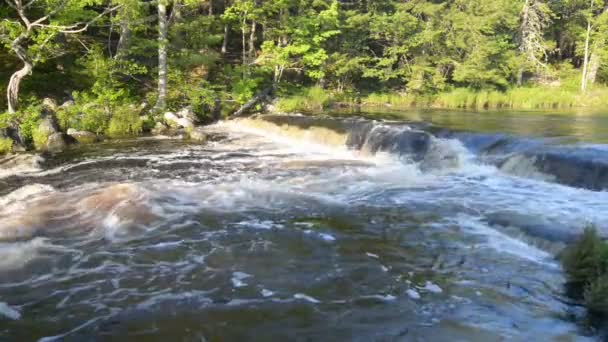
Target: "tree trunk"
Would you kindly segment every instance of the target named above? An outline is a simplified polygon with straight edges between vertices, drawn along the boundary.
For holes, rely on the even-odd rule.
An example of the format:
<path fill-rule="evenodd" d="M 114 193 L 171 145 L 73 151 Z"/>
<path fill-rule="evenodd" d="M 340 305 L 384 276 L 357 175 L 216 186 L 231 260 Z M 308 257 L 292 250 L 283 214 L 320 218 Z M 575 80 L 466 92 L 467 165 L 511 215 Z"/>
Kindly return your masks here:
<path fill-rule="evenodd" d="M 586 77 L 588 85 L 589 84 L 594 84 L 596 80 L 598 71 L 600 67 L 601 61 L 600 55 L 596 52 L 598 51 L 593 51 L 591 54 L 588 65 L 587 77 Z"/>
<path fill-rule="evenodd" d="M 586 36 L 585 40 L 584 55 L 582 75 L 581 82 L 581 92 L 585 92 L 587 88 L 588 73 L 589 49 L 589 45 L 591 29 L 591 21 L 589 20 L 588 22 Z"/>
<path fill-rule="evenodd" d="M 158 98 L 155 107 L 156 109 L 161 110 L 165 108 L 167 91 L 167 53 L 168 37 L 167 6 L 163 1 L 159 1 L 158 6 L 159 34 L 158 63 L 159 61 L 158 80 Z"/>
<path fill-rule="evenodd" d="M 257 35 L 256 29 L 257 23 L 253 20 L 251 27 L 251 29 L 249 41 L 249 57 L 250 61 L 254 61 L 256 57 L 255 45 L 256 43 L 256 33 Z"/>
<path fill-rule="evenodd" d="M 243 19 L 241 24 L 242 42 L 242 58 L 243 74 L 243 78 L 246 78 L 247 74 L 246 70 L 247 62 L 247 58 L 246 37 L 246 21 L 247 13 L 246 11 L 243 15 Z"/>
<path fill-rule="evenodd" d="M 8 112 L 12 114 L 15 113 L 18 108 L 20 84 L 23 78 L 30 74 L 34 66 L 28 61 L 23 61 L 24 65 L 21 69 L 12 74 L 10 78 L 9 84 L 7 90 Z"/>
<path fill-rule="evenodd" d="M 131 35 L 131 30 L 128 22 L 126 18 L 122 18 L 120 22 L 120 35 L 119 40 L 117 44 L 116 50 L 115 59 L 119 59 L 123 57 L 126 53 L 130 41 Z"/>
<path fill-rule="evenodd" d="M 221 50 L 222 55 L 225 55 L 227 52 L 227 48 L 229 36 L 229 27 L 226 23 L 224 26 L 224 36 L 222 45 Z"/>

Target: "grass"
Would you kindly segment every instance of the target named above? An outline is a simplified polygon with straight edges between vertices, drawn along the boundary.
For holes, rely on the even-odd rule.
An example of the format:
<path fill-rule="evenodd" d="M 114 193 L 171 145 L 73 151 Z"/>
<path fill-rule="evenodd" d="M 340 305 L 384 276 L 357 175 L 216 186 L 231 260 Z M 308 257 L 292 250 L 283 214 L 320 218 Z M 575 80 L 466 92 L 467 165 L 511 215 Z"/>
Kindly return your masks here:
<path fill-rule="evenodd" d="M 325 109 L 333 103 L 332 96 L 328 91 L 319 87 L 312 87 L 306 89 L 299 94 L 280 98 L 277 104 L 277 108 L 281 111 L 285 112 L 308 111 L 317 111 Z"/>
<path fill-rule="evenodd" d="M 589 313 L 602 320 L 608 319 L 608 242 L 603 241 L 594 228 L 588 228 L 576 243 L 566 249 L 561 258 L 562 264 L 567 277 L 567 290 L 570 296 L 577 299 L 582 300 Z"/>
<path fill-rule="evenodd" d="M 312 112 L 323 110 L 335 104 L 351 107 L 361 106 L 369 108 L 378 107 L 415 108 L 471 109 L 475 110 L 492 109 L 509 109 L 526 110 L 549 109 L 596 108 L 608 107 L 608 88 L 598 87 L 583 94 L 577 88 L 569 87 L 556 88 L 536 86 L 537 87 L 526 87 L 512 88 L 506 91 L 488 90 L 477 90 L 466 88 L 457 88 L 438 94 L 380 93 L 371 93 L 358 99 L 351 94 L 341 93 L 336 93 L 317 87 L 307 88 L 296 94 L 280 98 L 277 104 L 278 109 L 284 112 L 295 112 L 299 111 Z"/>
<path fill-rule="evenodd" d="M 458 109 L 523 109 L 527 110 L 538 109 L 565 109 L 583 107 L 598 108 L 608 106 L 608 88 L 598 88 L 583 94 L 576 90 L 540 87 L 522 87 L 510 89 L 504 92 L 493 90 L 481 91 L 465 88 L 457 88 L 450 91 L 433 95 L 391 94 L 380 94 L 374 93 L 367 96 L 361 101 L 364 106 L 390 106 L 402 108 L 413 107 L 424 107 Z"/>

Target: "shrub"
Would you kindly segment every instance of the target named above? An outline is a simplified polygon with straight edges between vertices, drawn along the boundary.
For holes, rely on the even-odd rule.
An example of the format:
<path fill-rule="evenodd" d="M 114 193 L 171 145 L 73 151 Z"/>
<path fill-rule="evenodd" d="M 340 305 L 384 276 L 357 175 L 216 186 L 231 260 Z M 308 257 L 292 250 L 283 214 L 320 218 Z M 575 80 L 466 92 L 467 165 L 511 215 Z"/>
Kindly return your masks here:
<path fill-rule="evenodd" d="M 566 249 L 561 258 L 562 264 L 567 276 L 567 288 L 570 296 L 578 299 L 582 299 L 589 312 L 596 315 L 604 317 L 608 317 L 608 243 L 603 241 L 599 236 L 596 230 L 592 228 L 588 228 L 576 243 Z"/>
<path fill-rule="evenodd" d="M 0 138 L 0 155 L 10 153 L 12 149 L 13 141 L 9 138 Z"/>
<path fill-rule="evenodd" d="M 608 316 L 608 274 L 605 274 L 591 282 L 585 289 L 584 294 L 584 301 L 585 305 L 590 312 L 596 315 L 604 316 Z"/>
<path fill-rule="evenodd" d="M 65 107 L 60 108 L 57 112 L 57 117 L 60 128 L 65 131 L 70 128 L 92 132 L 98 134 L 103 133 L 108 127 L 111 116 L 110 112 L 106 106 L 102 105 L 94 95 L 83 93 L 74 93 L 75 104 Z"/>
<path fill-rule="evenodd" d="M 138 111 L 133 108 L 133 106 L 127 105 L 124 105 L 114 108 L 106 133 L 109 137 L 122 137 L 136 135 L 142 132 L 143 122 L 140 118 Z"/>

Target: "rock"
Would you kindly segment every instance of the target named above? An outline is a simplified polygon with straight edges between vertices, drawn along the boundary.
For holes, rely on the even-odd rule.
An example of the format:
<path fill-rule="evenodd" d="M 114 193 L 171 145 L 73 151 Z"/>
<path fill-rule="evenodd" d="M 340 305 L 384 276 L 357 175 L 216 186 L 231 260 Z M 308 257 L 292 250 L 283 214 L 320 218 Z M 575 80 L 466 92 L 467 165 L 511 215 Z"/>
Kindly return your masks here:
<path fill-rule="evenodd" d="M 168 112 L 164 114 L 164 118 L 168 124 L 170 126 L 174 128 L 193 128 L 194 126 L 194 122 L 187 118 L 181 118 L 179 117 L 175 114 L 171 112 Z"/>
<path fill-rule="evenodd" d="M 188 106 L 183 108 L 175 114 L 180 118 L 184 119 L 188 119 L 191 122 L 195 123 L 199 120 L 198 119 L 196 115 L 190 106 Z"/>
<path fill-rule="evenodd" d="M 67 108 L 72 106 L 76 103 L 72 100 L 67 100 L 69 101 L 65 101 L 60 107 L 61 108 Z"/>
<path fill-rule="evenodd" d="M 197 128 L 193 128 L 189 133 L 189 135 L 190 139 L 199 142 L 206 142 L 207 138 L 207 135 L 202 128 L 203 127 L 195 127 Z"/>
<path fill-rule="evenodd" d="M 152 134 L 155 135 L 162 135 L 166 133 L 169 128 L 167 126 L 160 122 L 156 122 L 155 126 L 151 131 Z"/>
<path fill-rule="evenodd" d="M 59 132 L 58 126 L 53 116 L 49 115 L 48 115 L 42 119 L 38 127 L 38 133 L 45 136 L 49 136 L 51 135 Z"/>
<path fill-rule="evenodd" d="M 70 132 L 68 129 L 68 135 L 75 139 L 78 143 L 83 144 L 89 144 L 94 143 L 98 141 L 98 139 L 97 135 L 91 132 L 85 131 L 74 131 Z"/>
<path fill-rule="evenodd" d="M 60 152 L 64 150 L 68 146 L 65 135 L 62 133 L 54 133 L 48 137 L 45 147 L 47 151 L 52 152 Z"/>
<path fill-rule="evenodd" d="M 57 110 L 58 106 L 57 101 L 51 98 L 44 98 L 42 102 L 42 107 L 50 111 L 54 112 Z"/>
<path fill-rule="evenodd" d="M 75 130 L 77 129 L 72 128 L 68 128 L 67 132 L 65 132 L 69 135 L 71 135 L 79 131 Z"/>

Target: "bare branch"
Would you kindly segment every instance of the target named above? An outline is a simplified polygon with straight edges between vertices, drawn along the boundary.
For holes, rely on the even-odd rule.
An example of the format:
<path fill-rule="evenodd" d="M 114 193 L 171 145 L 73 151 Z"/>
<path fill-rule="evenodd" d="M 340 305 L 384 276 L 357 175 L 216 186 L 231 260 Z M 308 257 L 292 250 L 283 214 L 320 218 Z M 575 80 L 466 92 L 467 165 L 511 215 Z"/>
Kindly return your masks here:
<path fill-rule="evenodd" d="M 57 29 L 60 33 L 73 34 L 83 32 L 87 30 L 89 26 L 99 19 L 107 14 L 117 10 L 122 7 L 122 5 L 118 5 L 107 9 L 89 21 L 85 23 L 78 23 L 71 25 L 48 25 L 35 22 L 36 23 L 32 23 L 32 27 L 34 26 L 44 28 L 48 28 Z"/>

